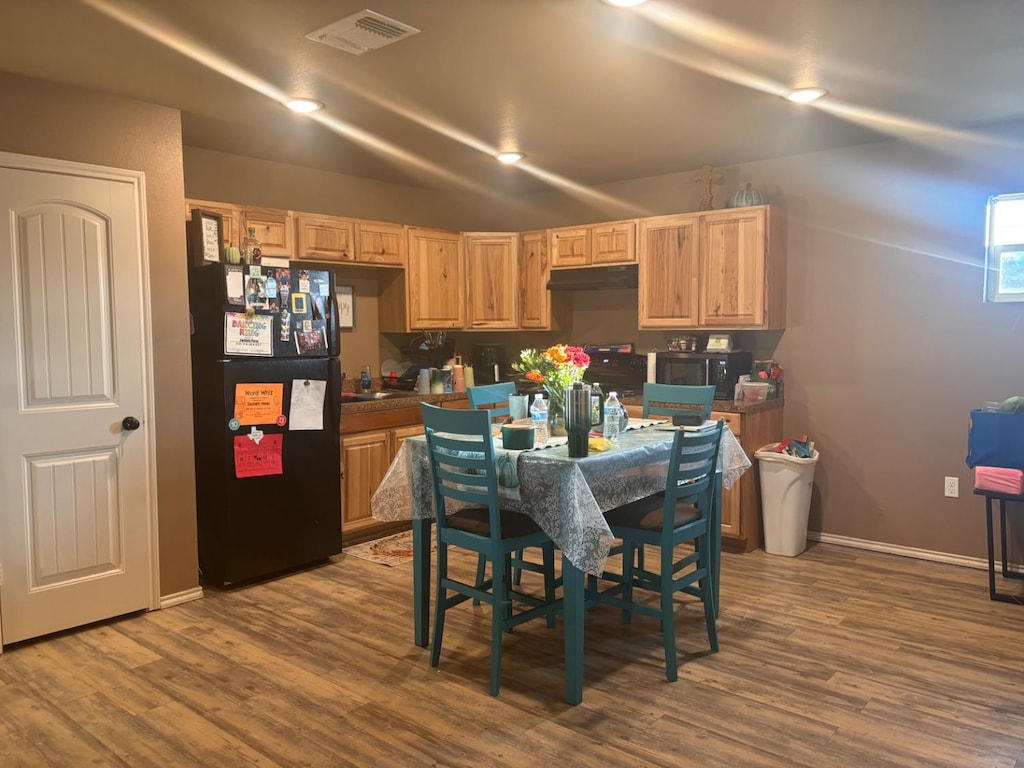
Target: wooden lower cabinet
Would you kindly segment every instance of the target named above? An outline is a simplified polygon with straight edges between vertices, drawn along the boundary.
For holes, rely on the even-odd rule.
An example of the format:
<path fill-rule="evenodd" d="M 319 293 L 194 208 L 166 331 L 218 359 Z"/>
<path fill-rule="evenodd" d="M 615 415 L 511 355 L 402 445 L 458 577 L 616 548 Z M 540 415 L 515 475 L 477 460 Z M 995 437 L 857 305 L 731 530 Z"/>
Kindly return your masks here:
<path fill-rule="evenodd" d="M 383 479 L 405 440 L 409 437 L 423 434 L 422 416 L 419 405 L 415 406 L 350 413 L 343 410 L 341 444 L 342 533 L 344 546 L 378 538 L 392 533 L 410 528 L 410 520 L 382 521 L 372 517 L 371 498 Z M 467 408 L 469 403 L 464 396 L 441 402 L 442 407 Z"/>
<path fill-rule="evenodd" d="M 725 550 L 747 552 L 760 548 L 762 536 L 759 470 L 753 454 L 767 443 L 782 441 L 783 409 L 780 404 L 776 407 L 769 407 L 744 413 L 712 411 L 711 419 L 724 419 L 750 460 L 752 465 L 729 490 L 723 489 L 722 510 L 722 545 Z"/>
<path fill-rule="evenodd" d="M 342 438 L 341 460 L 342 464 L 342 531 L 344 544 L 348 545 L 364 539 L 363 533 L 375 534 L 364 538 L 376 538 L 376 529 L 381 521 L 377 521 L 371 516 L 370 499 L 386 473 L 392 459 L 390 429 L 350 435 Z"/>

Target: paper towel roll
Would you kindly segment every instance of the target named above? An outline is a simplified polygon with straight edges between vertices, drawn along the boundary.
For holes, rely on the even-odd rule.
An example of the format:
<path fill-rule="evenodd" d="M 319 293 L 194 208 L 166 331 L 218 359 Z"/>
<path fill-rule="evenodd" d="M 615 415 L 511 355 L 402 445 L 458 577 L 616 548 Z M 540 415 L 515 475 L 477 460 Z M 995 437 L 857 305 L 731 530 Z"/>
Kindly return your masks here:
<path fill-rule="evenodd" d="M 656 351 L 652 350 L 647 353 L 647 377 L 646 381 L 649 383 L 656 383 L 656 370 L 657 364 Z"/>

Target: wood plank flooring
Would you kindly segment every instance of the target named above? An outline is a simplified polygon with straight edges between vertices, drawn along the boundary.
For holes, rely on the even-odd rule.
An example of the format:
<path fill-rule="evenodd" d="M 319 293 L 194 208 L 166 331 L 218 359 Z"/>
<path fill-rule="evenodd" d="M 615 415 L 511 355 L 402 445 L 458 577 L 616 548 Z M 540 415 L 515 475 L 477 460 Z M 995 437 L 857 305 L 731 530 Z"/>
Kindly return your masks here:
<path fill-rule="evenodd" d="M 719 654 L 708 655 L 699 603 L 680 597 L 677 619 L 681 664 L 678 683 L 666 682 L 657 624 L 641 615 L 624 627 L 617 611 L 603 606 L 587 614 L 584 702 L 576 708 L 563 704 L 562 621 L 552 630 L 535 621 L 506 636 L 501 696 L 488 696 L 489 609 L 466 604 L 450 611 L 440 669 L 429 668 L 428 651 L 412 644 L 411 565 L 390 568 L 342 554 L 327 565 L 269 582 L 227 591 L 209 591 L 203 600 L 10 647 L 0 657 L 0 766 L 523 766 L 819 766 L 1024 768 L 1024 607 L 988 601 L 985 572 L 814 543 L 799 558 L 724 554 Z M 476 558 L 456 556 L 455 565 L 468 578 Z"/>

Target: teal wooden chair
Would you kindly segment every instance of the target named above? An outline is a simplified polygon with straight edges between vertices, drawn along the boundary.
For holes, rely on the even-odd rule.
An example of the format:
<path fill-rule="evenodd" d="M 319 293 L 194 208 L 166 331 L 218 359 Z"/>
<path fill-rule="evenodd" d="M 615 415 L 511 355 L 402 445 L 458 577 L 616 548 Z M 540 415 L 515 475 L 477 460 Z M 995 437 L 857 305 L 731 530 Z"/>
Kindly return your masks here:
<path fill-rule="evenodd" d="M 555 598 L 554 543 L 526 514 L 500 510 L 498 502 L 498 479 L 491 436 L 491 423 L 486 412 L 443 409 L 423 402 L 421 406 L 431 469 L 436 517 L 437 544 L 435 611 L 430 665 L 438 667 L 447 610 L 471 598 L 490 604 L 492 613 L 490 695 L 499 693 L 503 633 L 534 618 L 546 617 L 549 627 L 554 626 L 554 615 L 562 609 L 561 601 Z M 543 551 L 543 564 L 523 563 L 519 567 L 544 573 L 544 597 L 540 598 L 514 590 L 511 581 L 512 552 L 539 545 Z M 452 545 L 478 553 L 492 563 L 492 578 L 482 583 L 466 584 L 451 576 L 448 570 L 449 549 Z M 513 603 L 521 603 L 528 607 L 518 612 L 513 611 Z"/>
<path fill-rule="evenodd" d="M 485 408 L 490 412 L 492 420 L 498 417 L 509 417 L 508 397 L 515 393 L 516 386 L 514 382 L 502 382 L 497 384 L 468 387 L 466 391 L 470 408 L 476 410 Z"/>
<path fill-rule="evenodd" d="M 674 437 L 664 496 L 650 496 L 606 512 L 605 516 L 614 536 L 623 540 L 622 577 L 612 574 L 610 580 L 614 585 L 601 592 L 596 577 L 589 580 L 588 596 L 598 603 L 609 604 L 621 608 L 624 623 L 629 623 L 634 612 L 659 618 L 662 628 L 667 680 L 676 681 L 678 676 L 674 616 L 674 595 L 679 591 L 696 596 L 702 601 L 711 653 L 718 651 L 714 589 L 713 541 L 708 519 L 714 500 L 714 479 L 724 421 L 719 420 L 715 426 L 699 431 L 678 431 Z M 654 572 L 634 563 L 634 551 L 646 545 L 659 548 L 659 571 Z M 633 599 L 635 590 L 648 590 L 661 596 L 657 607 Z M 675 560 L 675 547 L 692 542 L 693 550 Z"/>
<path fill-rule="evenodd" d="M 646 419 L 655 416 L 672 416 L 685 409 L 690 410 L 702 409 L 704 421 L 709 420 L 716 389 L 715 386 L 674 385 L 669 384 L 643 383 L 643 407 L 642 418 Z M 637 552 L 637 567 L 644 568 L 644 551 L 641 547 Z"/>
<path fill-rule="evenodd" d="M 499 417 L 503 419 L 509 416 L 509 396 L 515 393 L 516 387 L 515 382 L 501 382 L 496 384 L 468 387 L 466 391 L 470 408 L 475 410 L 484 409 L 488 410 L 492 421 Z M 478 584 L 484 581 L 486 561 L 482 554 L 478 559 L 477 578 Z M 517 566 L 514 572 L 513 579 L 516 586 L 520 585 L 522 572 Z M 516 559 L 521 560 L 523 553 L 519 552 Z"/>
<path fill-rule="evenodd" d="M 716 389 L 714 386 L 697 386 L 643 383 L 643 410 L 642 417 L 646 419 L 655 416 L 672 416 L 681 410 L 680 406 L 695 408 L 699 407 L 703 409 L 704 420 L 709 420 Z M 653 405 L 653 403 L 666 404 L 671 405 Z"/>

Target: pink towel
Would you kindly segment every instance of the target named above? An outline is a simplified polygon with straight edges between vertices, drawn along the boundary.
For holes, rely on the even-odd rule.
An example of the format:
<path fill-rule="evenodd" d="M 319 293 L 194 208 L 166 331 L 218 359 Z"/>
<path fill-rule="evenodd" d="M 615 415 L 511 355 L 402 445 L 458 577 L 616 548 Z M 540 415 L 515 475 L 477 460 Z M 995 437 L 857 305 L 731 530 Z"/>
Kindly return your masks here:
<path fill-rule="evenodd" d="M 1019 495 L 1024 494 L 1024 470 L 997 467 L 977 466 L 975 470 L 975 489 L 991 491 L 1011 495 Z"/>

